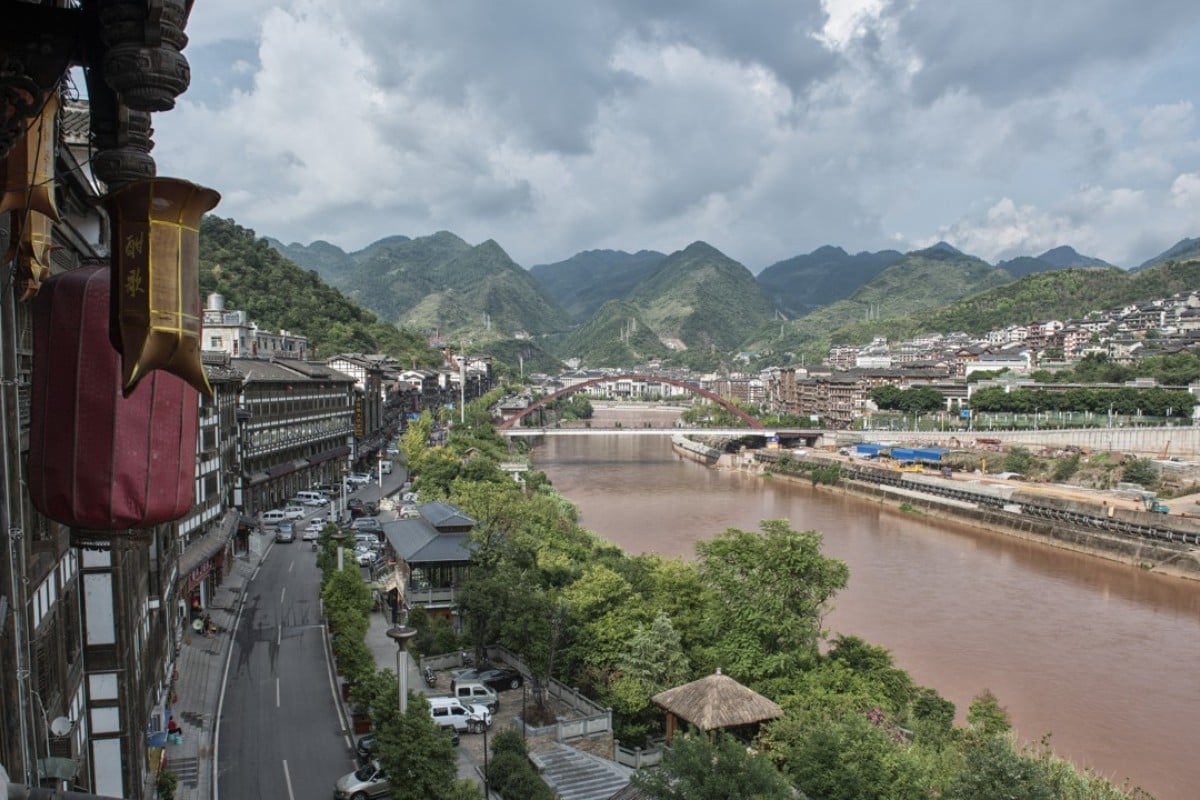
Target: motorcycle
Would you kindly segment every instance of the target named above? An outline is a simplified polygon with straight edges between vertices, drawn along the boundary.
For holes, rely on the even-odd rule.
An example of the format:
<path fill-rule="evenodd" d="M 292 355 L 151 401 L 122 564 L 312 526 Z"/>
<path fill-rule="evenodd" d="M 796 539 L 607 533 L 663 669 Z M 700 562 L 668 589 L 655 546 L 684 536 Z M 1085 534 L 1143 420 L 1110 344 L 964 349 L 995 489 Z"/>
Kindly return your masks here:
<path fill-rule="evenodd" d="M 311 547 L 312 551 L 316 552 L 318 549 L 318 543 L 315 539 L 313 542 L 312 540 Z"/>
<path fill-rule="evenodd" d="M 424 678 L 427 686 L 431 688 L 436 687 L 437 683 L 437 675 L 431 668 L 427 667 L 424 670 Z"/>

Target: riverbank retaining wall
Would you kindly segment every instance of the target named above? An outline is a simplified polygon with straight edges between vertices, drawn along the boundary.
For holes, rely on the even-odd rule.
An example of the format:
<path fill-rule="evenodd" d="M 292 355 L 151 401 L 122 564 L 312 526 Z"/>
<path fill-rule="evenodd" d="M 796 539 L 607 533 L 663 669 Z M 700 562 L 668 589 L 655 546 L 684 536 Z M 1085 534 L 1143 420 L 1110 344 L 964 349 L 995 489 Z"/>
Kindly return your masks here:
<path fill-rule="evenodd" d="M 709 466 L 716 464 L 722 455 L 722 451 L 691 439 L 684 434 L 674 434 L 671 439 L 672 450 L 681 456 Z"/>
<path fill-rule="evenodd" d="M 771 473 L 775 479 L 810 483 L 819 490 L 850 494 L 930 516 L 966 523 L 978 528 L 1133 565 L 1146 570 L 1200 581 L 1200 519 L 1124 509 L 1009 487 L 957 481 L 872 467 L 846 467 L 836 485 L 815 483 L 804 471 L 781 468 L 777 457 L 762 453 L 725 464 L 737 468 Z M 827 459 L 791 458 L 800 468 L 827 465 Z"/>

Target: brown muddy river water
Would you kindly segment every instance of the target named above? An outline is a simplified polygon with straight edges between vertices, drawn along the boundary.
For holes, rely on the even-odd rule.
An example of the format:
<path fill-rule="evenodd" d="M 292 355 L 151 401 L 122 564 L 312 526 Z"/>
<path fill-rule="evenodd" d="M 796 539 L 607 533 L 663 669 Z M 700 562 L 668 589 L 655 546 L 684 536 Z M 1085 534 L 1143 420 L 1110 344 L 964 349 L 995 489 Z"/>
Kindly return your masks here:
<path fill-rule="evenodd" d="M 973 695 L 990 688 L 1008 710 L 1021 737 L 1033 742 L 1050 732 L 1055 752 L 1120 783 L 1127 779 L 1163 800 L 1194 800 L 1200 789 L 1200 582 L 1157 576 L 1133 568 L 964 526 L 919 518 L 877 504 L 733 472 L 710 469 L 674 455 L 667 437 L 610 436 L 547 439 L 533 451 L 534 466 L 547 472 L 557 489 L 579 507 L 582 525 L 629 552 L 693 557 L 693 543 L 731 527 L 757 531 L 760 519 L 787 518 L 795 528 L 823 532 L 826 553 L 848 562 L 851 580 L 826 621 L 831 632 L 857 635 L 889 649 L 917 682 L 935 688 L 958 706 L 960 722 Z"/>

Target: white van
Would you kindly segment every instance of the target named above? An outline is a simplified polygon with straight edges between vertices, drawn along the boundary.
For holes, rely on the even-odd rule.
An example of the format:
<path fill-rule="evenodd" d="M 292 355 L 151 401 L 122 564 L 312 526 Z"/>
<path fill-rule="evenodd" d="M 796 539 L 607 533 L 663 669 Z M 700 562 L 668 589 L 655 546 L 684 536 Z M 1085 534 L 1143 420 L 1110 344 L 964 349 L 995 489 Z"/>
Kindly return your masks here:
<path fill-rule="evenodd" d="M 264 526 L 276 526 L 281 522 L 289 518 L 283 510 L 276 509 L 266 511 L 261 514 L 261 521 Z"/>
<path fill-rule="evenodd" d="M 485 706 L 494 714 L 498 709 L 499 702 L 498 695 L 494 690 L 479 681 L 467 680 L 465 681 L 452 681 L 452 694 L 464 705 L 480 704 Z"/>
<path fill-rule="evenodd" d="M 328 504 L 329 500 L 325 495 L 320 492 L 314 491 L 301 491 L 297 492 L 294 499 L 307 506 L 323 506 Z"/>
<path fill-rule="evenodd" d="M 389 460 L 381 460 L 379 463 L 379 467 L 382 474 L 391 474 L 393 471 L 393 461 Z"/>
<path fill-rule="evenodd" d="M 491 727 L 492 719 L 491 714 L 486 707 L 480 705 L 466 706 L 455 697 L 429 697 L 430 713 L 434 723 L 440 727 L 451 728 L 460 733 L 465 732 L 477 733 Z"/>

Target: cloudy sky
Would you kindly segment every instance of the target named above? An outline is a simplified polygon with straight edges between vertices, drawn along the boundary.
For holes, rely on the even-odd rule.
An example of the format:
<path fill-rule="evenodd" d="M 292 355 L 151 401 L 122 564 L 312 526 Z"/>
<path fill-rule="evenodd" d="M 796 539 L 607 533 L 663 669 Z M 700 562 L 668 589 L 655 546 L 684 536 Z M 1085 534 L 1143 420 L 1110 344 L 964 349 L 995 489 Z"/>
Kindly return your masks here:
<path fill-rule="evenodd" d="M 1200 4 L 1192 0 L 599 0 L 579 4 L 557 0 L 197 0 L 188 27 L 192 85 L 174 111 L 154 116 L 158 172 L 210 185 L 224 196 L 215 212 L 284 242 L 326 240 L 351 251 L 387 235 L 421 236 L 448 229 L 473 244 L 493 238 L 522 266 L 553 262 L 595 248 L 673 252 L 701 239 L 755 270 L 829 243 L 852 251 L 920 248 L 941 239 L 992 262 L 1065 244 L 1121 266 L 1134 266 L 1185 237 L 1200 236 Z"/>

